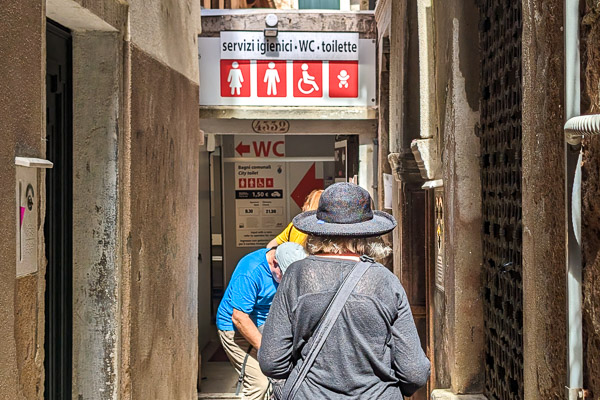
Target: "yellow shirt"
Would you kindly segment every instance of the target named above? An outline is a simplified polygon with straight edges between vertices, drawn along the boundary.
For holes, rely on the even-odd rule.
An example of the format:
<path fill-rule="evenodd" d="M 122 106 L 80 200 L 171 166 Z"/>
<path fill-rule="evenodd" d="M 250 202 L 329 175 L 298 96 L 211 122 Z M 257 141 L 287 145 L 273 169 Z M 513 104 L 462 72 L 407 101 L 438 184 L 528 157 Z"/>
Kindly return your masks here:
<path fill-rule="evenodd" d="M 305 246 L 307 238 L 307 234 L 303 233 L 294 227 L 291 221 L 288 226 L 276 237 L 277 244 L 279 245 L 285 242 L 294 242 L 299 244 Z"/>

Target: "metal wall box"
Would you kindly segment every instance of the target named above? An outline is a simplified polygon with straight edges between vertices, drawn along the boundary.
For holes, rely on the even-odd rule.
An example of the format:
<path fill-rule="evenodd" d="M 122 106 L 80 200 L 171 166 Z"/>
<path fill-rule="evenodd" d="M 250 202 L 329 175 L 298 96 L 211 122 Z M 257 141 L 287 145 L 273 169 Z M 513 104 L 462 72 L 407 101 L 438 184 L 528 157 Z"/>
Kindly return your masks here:
<path fill-rule="evenodd" d="M 19 277 L 31 274 L 38 271 L 38 237 L 40 196 L 39 189 L 39 169 L 53 168 L 53 163 L 47 160 L 35 158 L 21 157 L 15 157 L 16 174 L 15 187 L 16 211 L 16 276 Z"/>

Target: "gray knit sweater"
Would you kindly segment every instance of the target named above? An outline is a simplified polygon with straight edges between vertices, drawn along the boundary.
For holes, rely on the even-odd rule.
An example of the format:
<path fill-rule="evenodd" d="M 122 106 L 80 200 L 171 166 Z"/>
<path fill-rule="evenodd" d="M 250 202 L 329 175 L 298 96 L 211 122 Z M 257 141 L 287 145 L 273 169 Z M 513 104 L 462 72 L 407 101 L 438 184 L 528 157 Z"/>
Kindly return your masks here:
<path fill-rule="evenodd" d="M 316 360 L 298 392 L 296 399 L 401 399 L 402 395 L 409 396 L 426 383 L 430 373 L 430 363 L 423 352 L 405 292 L 397 277 L 380 264 L 374 264 L 364 275 L 347 302 Z M 266 375 L 273 378 L 286 378 L 297 363 L 307 355 L 306 342 L 311 336 L 325 310 L 344 278 L 356 263 L 352 261 L 311 256 L 291 265 L 286 272 L 276 294 L 268 317 L 264 326 L 262 342 L 258 357 L 261 368 Z"/>

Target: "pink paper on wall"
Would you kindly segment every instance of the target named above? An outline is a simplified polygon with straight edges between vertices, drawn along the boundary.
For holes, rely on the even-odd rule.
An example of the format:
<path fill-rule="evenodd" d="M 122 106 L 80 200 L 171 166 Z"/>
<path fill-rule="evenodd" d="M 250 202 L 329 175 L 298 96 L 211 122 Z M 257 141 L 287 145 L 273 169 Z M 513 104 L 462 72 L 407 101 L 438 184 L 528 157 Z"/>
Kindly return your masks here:
<path fill-rule="evenodd" d="M 20 207 L 20 226 L 22 226 L 23 221 L 26 208 L 24 207 Z"/>

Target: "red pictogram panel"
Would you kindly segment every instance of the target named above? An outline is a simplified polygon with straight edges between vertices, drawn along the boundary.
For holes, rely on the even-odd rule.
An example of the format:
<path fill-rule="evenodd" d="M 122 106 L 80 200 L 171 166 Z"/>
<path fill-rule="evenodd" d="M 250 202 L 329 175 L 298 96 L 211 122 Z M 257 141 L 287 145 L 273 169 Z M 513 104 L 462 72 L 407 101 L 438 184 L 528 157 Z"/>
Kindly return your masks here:
<path fill-rule="evenodd" d="M 255 178 L 248 178 L 248 188 L 254 188 L 256 187 L 256 183 Z"/>
<path fill-rule="evenodd" d="M 287 93 L 286 76 L 286 61 L 271 61 L 257 60 L 257 97 L 286 97 Z"/>
<path fill-rule="evenodd" d="M 250 60 L 221 60 L 220 69 L 220 79 L 221 97 L 250 97 L 251 78 L 250 73 Z"/>
<path fill-rule="evenodd" d="M 265 178 L 257 178 L 257 188 L 264 188 L 265 186 Z"/>
<path fill-rule="evenodd" d="M 246 178 L 239 178 L 239 188 L 246 188 Z"/>
<path fill-rule="evenodd" d="M 329 61 L 329 97 L 334 98 L 358 98 L 358 61 Z"/>
<path fill-rule="evenodd" d="M 322 85 L 322 61 L 293 61 L 293 97 L 322 97 L 323 90 Z"/>

